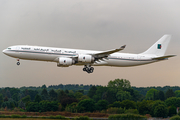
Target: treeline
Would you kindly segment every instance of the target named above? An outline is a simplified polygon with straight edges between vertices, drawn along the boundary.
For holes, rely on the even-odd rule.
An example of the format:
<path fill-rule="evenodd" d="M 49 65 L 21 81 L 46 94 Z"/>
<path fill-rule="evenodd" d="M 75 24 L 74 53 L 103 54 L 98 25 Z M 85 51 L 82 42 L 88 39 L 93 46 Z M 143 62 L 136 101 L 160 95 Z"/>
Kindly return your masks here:
<path fill-rule="evenodd" d="M 30 90 L 36 90 L 40 92 L 41 92 L 42 89 L 46 88 L 48 92 L 49 91 L 52 89 L 56 90 L 60 89 L 65 91 L 66 90 L 73 90 L 71 91 L 75 92 L 79 90 L 84 90 L 84 94 L 86 95 L 87 94 L 89 89 L 93 86 L 102 86 L 100 85 L 91 85 L 93 84 L 89 85 L 87 85 L 79 84 L 81 85 L 77 84 L 70 84 L 62 85 L 64 84 L 55 85 L 51 85 L 47 87 L 44 83 L 44 85 L 37 87 L 32 86 L 28 87 L 23 86 L 25 87 L 20 87 L 19 90 L 22 91 L 27 89 Z M 7 87 L 6 89 L 8 89 Z"/>
<path fill-rule="evenodd" d="M 178 86 L 174 86 L 170 87 L 172 86 L 168 86 L 160 87 L 161 86 L 155 87 L 156 86 L 152 87 L 137 87 L 133 86 L 132 88 L 135 90 L 139 91 L 139 93 L 145 96 L 147 92 L 148 91 L 153 88 L 157 90 L 165 92 L 169 89 L 172 89 L 173 91 L 180 90 L 180 87 Z"/>
<path fill-rule="evenodd" d="M 92 85 L 84 87 L 84 85 L 62 85 L 62 84 L 55 86 L 55 85 L 47 87 L 44 84 L 40 87 L 30 87 L 12 88 L 8 88 L 10 87 L 0 89 L 0 102 L 1 110 L 7 110 L 7 109 L 24 111 L 33 112 L 60 111 L 66 111 L 75 113 L 90 112 L 99 112 L 113 114 L 118 114 L 129 113 L 145 115 L 146 114 L 150 114 L 151 116 L 162 117 L 173 116 L 176 112 L 176 108 L 180 106 L 180 89 L 175 88 L 175 92 L 170 86 L 166 91 L 152 87 L 153 88 L 146 88 L 147 91 L 145 95 L 138 91 L 138 88 L 132 87 L 131 86 L 129 81 L 124 79 L 114 79 L 116 80 L 109 81 L 107 86 L 94 86 Z"/>

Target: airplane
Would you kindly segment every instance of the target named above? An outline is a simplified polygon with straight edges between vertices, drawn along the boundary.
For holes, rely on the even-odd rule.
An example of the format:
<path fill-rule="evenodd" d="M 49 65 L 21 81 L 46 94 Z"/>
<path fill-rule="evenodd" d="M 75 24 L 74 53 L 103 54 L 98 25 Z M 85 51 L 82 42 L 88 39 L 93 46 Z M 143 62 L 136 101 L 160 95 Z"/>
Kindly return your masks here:
<path fill-rule="evenodd" d="M 88 73 L 93 73 L 94 69 L 92 66 L 105 66 L 122 67 L 126 67 L 142 65 L 161 61 L 166 60 L 171 57 L 177 56 L 175 55 L 168 55 L 164 56 L 165 53 L 169 43 L 171 39 L 171 35 L 164 35 L 154 44 L 147 50 L 145 52 L 138 54 L 122 53 L 118 52 L 122 50 L 127 46 L 125 45 L 121 46 L 120 48 L 106 51 L 97 51 L 89 50 L 73 49 L 63 48 L 45 47 L 37 46 L 21 45 L 11 46 L 6 49 L 3 50 L 3 53 L 11 57 L 16 58 L 17 58 L 17 65 L 20 65 L 19 59 L 30 60 L 45 61 L 56 62 L 58 67 L 68 67 L 74 65 L 82 65 L 84 66 L 83 71 L 87 72 Z"/>

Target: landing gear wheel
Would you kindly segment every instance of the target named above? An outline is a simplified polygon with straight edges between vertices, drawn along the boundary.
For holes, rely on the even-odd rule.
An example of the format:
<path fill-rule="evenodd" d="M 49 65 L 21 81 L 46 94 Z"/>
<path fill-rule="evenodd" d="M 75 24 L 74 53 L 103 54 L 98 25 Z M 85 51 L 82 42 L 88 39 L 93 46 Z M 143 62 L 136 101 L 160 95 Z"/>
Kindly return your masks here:
<path fill-rule="evenodd" d="M 86 68 L 83 68 L 83 71 L 86 71 Z"/>
<path fill-rule="evenodd" d="M 94 71 L 94 68 L 93 67 L 89 68 L 93 71 Z"/>
<path fill-rule="evenodd" d="M 94 69 L 92 66 L 89 70 L 90 73 L 93 73 Z"/>
<path fill-rule="evenodd" d="M 88 67 L 84 68 L 87 70 L 85 71 L 89 71 L 89 68 Z"/>
<path fill-rule="evenodd" d="M 83 71 L 86 71 L 88 73 L 93 73 L 94 69 L 93 67 L 89 66 L 90 67 L 84 66 Z"/>
<path fill-rule="evenodd" d="M 20 64 L 20 62 L 17 62 L 18 67 Z"/>

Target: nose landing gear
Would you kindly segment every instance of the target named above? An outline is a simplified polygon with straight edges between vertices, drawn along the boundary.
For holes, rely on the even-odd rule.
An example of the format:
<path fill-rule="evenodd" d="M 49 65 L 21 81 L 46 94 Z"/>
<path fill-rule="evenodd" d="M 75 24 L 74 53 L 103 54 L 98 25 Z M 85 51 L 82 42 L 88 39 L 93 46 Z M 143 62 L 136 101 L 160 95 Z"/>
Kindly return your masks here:
<path fill-rule="evenodd" d="M 19 59 L 17 59 L 17 64 L 19 67 L 20 64 Z"/>
<path fill-rule="evenodd" d="M 85 65 L 83 69 L 83 71 L 87 72 L 88 73 L 93 73 L 94 69 L 93 67 Z"/>

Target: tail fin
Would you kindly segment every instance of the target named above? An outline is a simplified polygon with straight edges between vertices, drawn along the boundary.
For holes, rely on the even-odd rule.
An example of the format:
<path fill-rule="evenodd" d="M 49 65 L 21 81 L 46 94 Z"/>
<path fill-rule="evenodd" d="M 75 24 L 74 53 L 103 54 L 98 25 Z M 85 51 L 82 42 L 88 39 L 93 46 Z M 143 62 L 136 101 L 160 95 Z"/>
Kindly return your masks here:
<path fill-rule="evenodd" d="M 143 54 L 153 54 L 159 56 L 163 56 L 165 53 L 169 43 L 171 39 L 171 35 L 165 35 L 159 39 L 156 43 L 152 45 L 149 49 L 142 53 Z"/>

